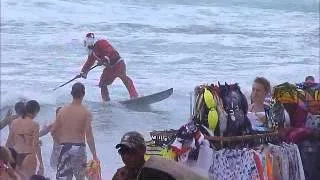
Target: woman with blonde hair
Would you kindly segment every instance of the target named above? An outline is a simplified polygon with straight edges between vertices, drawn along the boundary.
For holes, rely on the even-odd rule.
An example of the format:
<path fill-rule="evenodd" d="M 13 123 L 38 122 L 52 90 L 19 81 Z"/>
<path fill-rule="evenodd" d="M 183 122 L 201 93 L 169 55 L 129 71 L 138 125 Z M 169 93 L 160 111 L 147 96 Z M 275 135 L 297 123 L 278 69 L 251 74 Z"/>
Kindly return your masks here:
<path fill-rule="evenodd" d="M 253 82 L 251 96 L 250 94 L 251 104 L 249 107 L 248 117 L 251 123 L 253 130 L 258 131 L 264 131 L 268 130 L 266 111 L 265 111 L 267 106 L 269 106 L 268 101 L 270 101 L 271 95 L 271 88 L 272 90 L 270 83 L 266 78 L 262 77 L 256 77 Z M 287 112 L 283 109 L 282 111 L 283 113 L 281 117 L 282 121 L 287 121 L 284 123 L 289 123 L 289 116 Z"/>

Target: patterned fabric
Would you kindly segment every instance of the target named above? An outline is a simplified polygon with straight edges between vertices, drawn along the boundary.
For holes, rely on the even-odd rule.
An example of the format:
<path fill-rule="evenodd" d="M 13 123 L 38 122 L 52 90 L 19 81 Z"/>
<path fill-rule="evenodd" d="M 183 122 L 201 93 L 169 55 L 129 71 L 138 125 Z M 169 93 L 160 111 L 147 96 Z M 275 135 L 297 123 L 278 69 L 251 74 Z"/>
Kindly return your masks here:
<path fill-rule="evenodd" d="M 257 153 L 253 153 L 255 154 L 253 155 L 255 163 L 257 167 L 258 172 L 260 179 L 260 180 L 264 180 L 264 175 L 263 173 L 264 169 L 263 171 L 263 166 L 258 154 Z"/>
<path fill-rule="evenodd" d="M 72 180 L 73 176 L 75 176 L 76 180 L 84 180 L 85 178 L 86 162 L 86 148 L 84 144 L 83 144 L 66 143 L 61 145 L 61 150 L 58 161 L 56 179 L 59 180 Z"/>
<path fill-rule="evenodd" d="M 309 112 L 306 120 L 306 128 L 320 128 L 320 115 L 313 115 L 310 113 Z"/>
<path fill-rule="evenodd" d="M 234 150 L 221 150 L 214 154 L 213 159 L 213 163 L 210 168 L 209 171 L 209 179 L 228 180 L 233 179 L 246 180 L 259 179 L 259 174 L 253 156 L 254 155 L 252 151 Z"/>
<path fill-rule="evenodd" d="M 119 148 L 124 145 L 125 146 L 129 148 L 133 148 L 134 149 L 138 148 L 142 146 L 146 146 L 144 138 L 141 134 L 135 131 L 132 131 L 125 133 L 121 139 L 120 143 L 116 145 L 116 148 Z"/>
<path fill-rule="evenodd" d="M 306 178 L 305 177 L 301 160 L 300 153 L 296 144 L 288 144 L 284 143 L 279 146 L 272 145 L 271 149 L 270 147 L 270 152 L 274 158 L 273 159 L 273 171 L 273 175 L 274 179 L 295 180 L 303 180 Z"/>
<path fill-rule="evenodd" d="M 50 160 L 50 166 L 54 169 L 56 169 L 57 168 L 59 155 L 60 155 L 61 147 L 59 144 L 54 143 L 53 146 L 53 147 Z"/>
<path fill-rule="evenodd" d="M 297 145 L 293 144 L 282 143 L 281 145 L 274 145 L 272 144 L 260 146 L 256 150 L 250 149 L 233 150 L 229 150 L 223 149 L 215 152 L 213 156 L 213 162 L 209 170 L 209 179 L 212 180 L 281 180 L 305 180 L 305 177 L 302 164 L 300 154 Z"/>

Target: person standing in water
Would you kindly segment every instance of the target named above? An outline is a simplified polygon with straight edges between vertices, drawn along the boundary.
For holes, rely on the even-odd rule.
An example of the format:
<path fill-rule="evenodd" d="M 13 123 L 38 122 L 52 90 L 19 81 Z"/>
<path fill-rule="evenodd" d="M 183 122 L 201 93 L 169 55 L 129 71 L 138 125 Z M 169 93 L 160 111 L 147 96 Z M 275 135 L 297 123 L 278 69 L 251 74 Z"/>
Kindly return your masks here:
<path fill-rule="evenodd" d="M 16 162 L 18 171 L 20 172 L 25 179 L 29 179 L 36 172 L 37 166 L 37 158 L 39 162 L 38 174 L 42 175 L 44 171 L 42 159 L 41 150 L 39 144 L 39 125 L 35 122 L 33 120 L 40 111 L 40 106 L 38 102 L 34 100 L 29 100 L 26 105 L 26 110 L 24 115 L 13 121 L 10 127 L 8 139 L 6 145 L 11 144 L 13 148 L 17 153 L 17 160 Z"/>
<path fill-rule="evenodd" d="M 135 88 L 134 84 L 132 80 L 126 73 L 126 65 L 123 59 L 119 54 L 107 40 L 101 39 L 96 41 L 93 33 L 88 33 L 84 41 L 84 45 L 88 51 L 88 56 L 87 60 L 83 66 L 81 72 L 78 76 L 86 79 L 89 70 L 97 60 L 99 64 L 105 66 L 102 74 L 100 78 L 99 86 L 101 89 L 101 96 L 104 102 L 110 100 L 108 88 L 108 85 L 111 85 L 116 78 L 119 77 L 125 85 L 129 93 L 130 98 L 135 98 L 139 96 Z"/>
<path fill-rule="evenodd" d="M 73 98 L 71 104 L 66 105 L 60 109 L 55 122 L 52 127 L 51 132 L 53 136 L 61 146 L 61 150 L 59 155 L 57 169 L 56 178 L 57 180 L 64 179 L 71 180 L 73 176 L 78 180 L 84 180 L 87 160 L 86 151 L 86 145 L 85 140 L 87 143 L 95 161 L 99 161 L 98 160 L 95 147 L 95 143 L 91 124 L 92 120 L 92 116 L 90 111 L 85 107 L 81 104 L 85 95 L 85 88 L 83 84 L 78 82 L 72 86 L 71 94 Z"/>
<path fill-rule="evenodd" d="M 52 168 L 56 170 L 58 162 L 58 159 L 61 148 L 58 142 L 56 137 L 51 133 L 53 140 L 53 144 L 52 151 L 50 159 L 50 164 Z M 56 119 L 49 125 L 44 127 L 40 130 L 39 136 L 41 137 L 46 135 L 50 132 L 52 132 L 52 128 Z M 56 110 L 56 117 L 57 117 L 59 110 L 63 107 L 58 107 Z"/>
<path fill-rule="evenodd" d="M 16 113 L 15 115 L 12 114 L 12 110 L 10 108 L 8 111 L 5 117 L 1 122 L 0 120 L 0 130 L 3 129 L 7 125 L 11 126 L 10 125 L 14 119 L 18 119 L 17 118 L 22 116 L 25 112 L 25 103 L 21 101 L 20 101 L 16 103 L 14 108 Z"/>

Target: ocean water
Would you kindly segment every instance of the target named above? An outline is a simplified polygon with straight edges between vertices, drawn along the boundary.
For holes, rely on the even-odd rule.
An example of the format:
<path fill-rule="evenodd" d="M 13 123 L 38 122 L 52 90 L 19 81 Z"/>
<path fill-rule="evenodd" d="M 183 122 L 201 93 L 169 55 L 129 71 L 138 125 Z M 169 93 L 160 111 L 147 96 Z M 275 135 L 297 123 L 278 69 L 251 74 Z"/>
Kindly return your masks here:
<path fill-rule="evenodd" d="M 80 81 L 84 83 L 87 91 L 84 104 L 92 111 L 94 119 L 93 126 L 98 155 L 102 162 L 103 179 L 110 179 L 117 169 L 123 164 L 114 147 L 126 131 L 133 130 L 139 131 L 148 139 L 150 130 L 177 128 L 187 121 L 190 113 L 190 93 L 196 85 L 207 83 L 227 82 L 231 83 L 238 82 L 244 92 L 249 95 L 253 79 L 257 76 L 263 76 L 269 79 L 273 85 L 284 82 L 302 82 L 307 75 L 314 75 L 319 82 L 319 0 L 282 0 L 278 1 L 264 0 L 243 1 L 245 0 L 218 1 L 200 0 L 196 1 L 186 0 L 166 0 L 160 1 L 150 0 L 92 1 L 76 0 L 1 0 L 1 116 L 20 99 L 37 99 L 41 104 L 41 110 L 36 119 L 41 125 L 47 124 L 54 119 L 54 111 L 57 106 L 70 102 L 71 98 L 70 93 L 71 84 L 54 91 L 52 89 L 75 76 L 80 70 L 86 59 L 87 51 L 82 47 L 83 36 L 88 32 L 94 32 L 98 38 L 107 38 L 126 61 L 128 74 L 134 81 L 140 95 L 145 95 L 173 87 L 175 92 L 169 99 L 153 105 L 149 111 L 143 112 L 131 110 L 119 105 L 117 101 L 129 98 L 122 81 L 116 80 L 110 87 L 111 103 L 101 103 L 99 90 L 97 86 L 102 69 L 96 69 L 89 73 L 88 78 Z M 44 142 L 42 147 L 46 176 L 55 177 L 49 165 L 52 142 L 51 137 L 47 136 L 40 139 Z M 0 142 L 3 146 L 7 138 L 8 129 L 1 130 Z"/>

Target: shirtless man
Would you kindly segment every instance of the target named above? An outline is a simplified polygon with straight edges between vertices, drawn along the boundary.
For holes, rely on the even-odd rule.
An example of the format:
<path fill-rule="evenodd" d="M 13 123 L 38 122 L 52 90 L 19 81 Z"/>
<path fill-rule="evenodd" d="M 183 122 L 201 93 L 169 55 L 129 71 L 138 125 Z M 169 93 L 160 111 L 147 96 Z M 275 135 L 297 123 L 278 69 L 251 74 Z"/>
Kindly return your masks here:
<path fill-rule="evenodd" d="M 13 148 L 17 153 L 17 158 L 16 162 L 18 170 L 24 178 L 22 179 L 29 179 L 36 172 L 37 166 L 37 157 L 39 162 L 39 169 L 38 174 L 43 174 L 43 165 L 40 146 L 39 145 L 39 125 L 35 122 L 33 120 L 40 110 L 40 106 L 38 102 L 34 100 L 29 100 L 26 105 L 26 110 L 24 115 L 14 120 L 11 125 L 7 142 L 7 145 L 11 143 Z"/>
<path fill-rule="evenodd" d="M 56 179 L 58 180 L 63 179 L 71 180 L 74 175 L 77 180 L 85 180 L 86 156 L 86 147 L 85 140 L 87 140 L 87 143 L 93 156 L 93 159 L 98 161 L 95 148 L 95 144 L 91 125 L 92 117 L 91 113 L 82 105 L 82 101 L 84 97 L 85 93 L 85 88 L 83 84 L 79 83 L 75 83 L 72 87 L 71 95 L 74 97 L 72 103 L 61 108 L 57 116 L 56 122 L 54 124 L 51 130 L 53 137 L 60 143 L 61 147 L 61 151 L 58 160 Z"/>
<path fill-rule="evenodd" d="M 50 166 L 54 169 L 56 170 L 58 161 L 58 158 L 60 153 L 60 149 L 61 149 L 60 145 L 57 141 L 56 137 L 52 134 L 51 133 L 53 140 L 53 146 L 50 161 Z M 52 128 L 56 120 L 57 119 L 53 120 L 51 124 L 42 128 L 39 133 L 40 138 L 41 137 L 46 135 L 53 130 L 52 129 Z M 63 107 L 58 107 L 56 110 L 56 117 L 57 117 L 59 110 Z"/>

